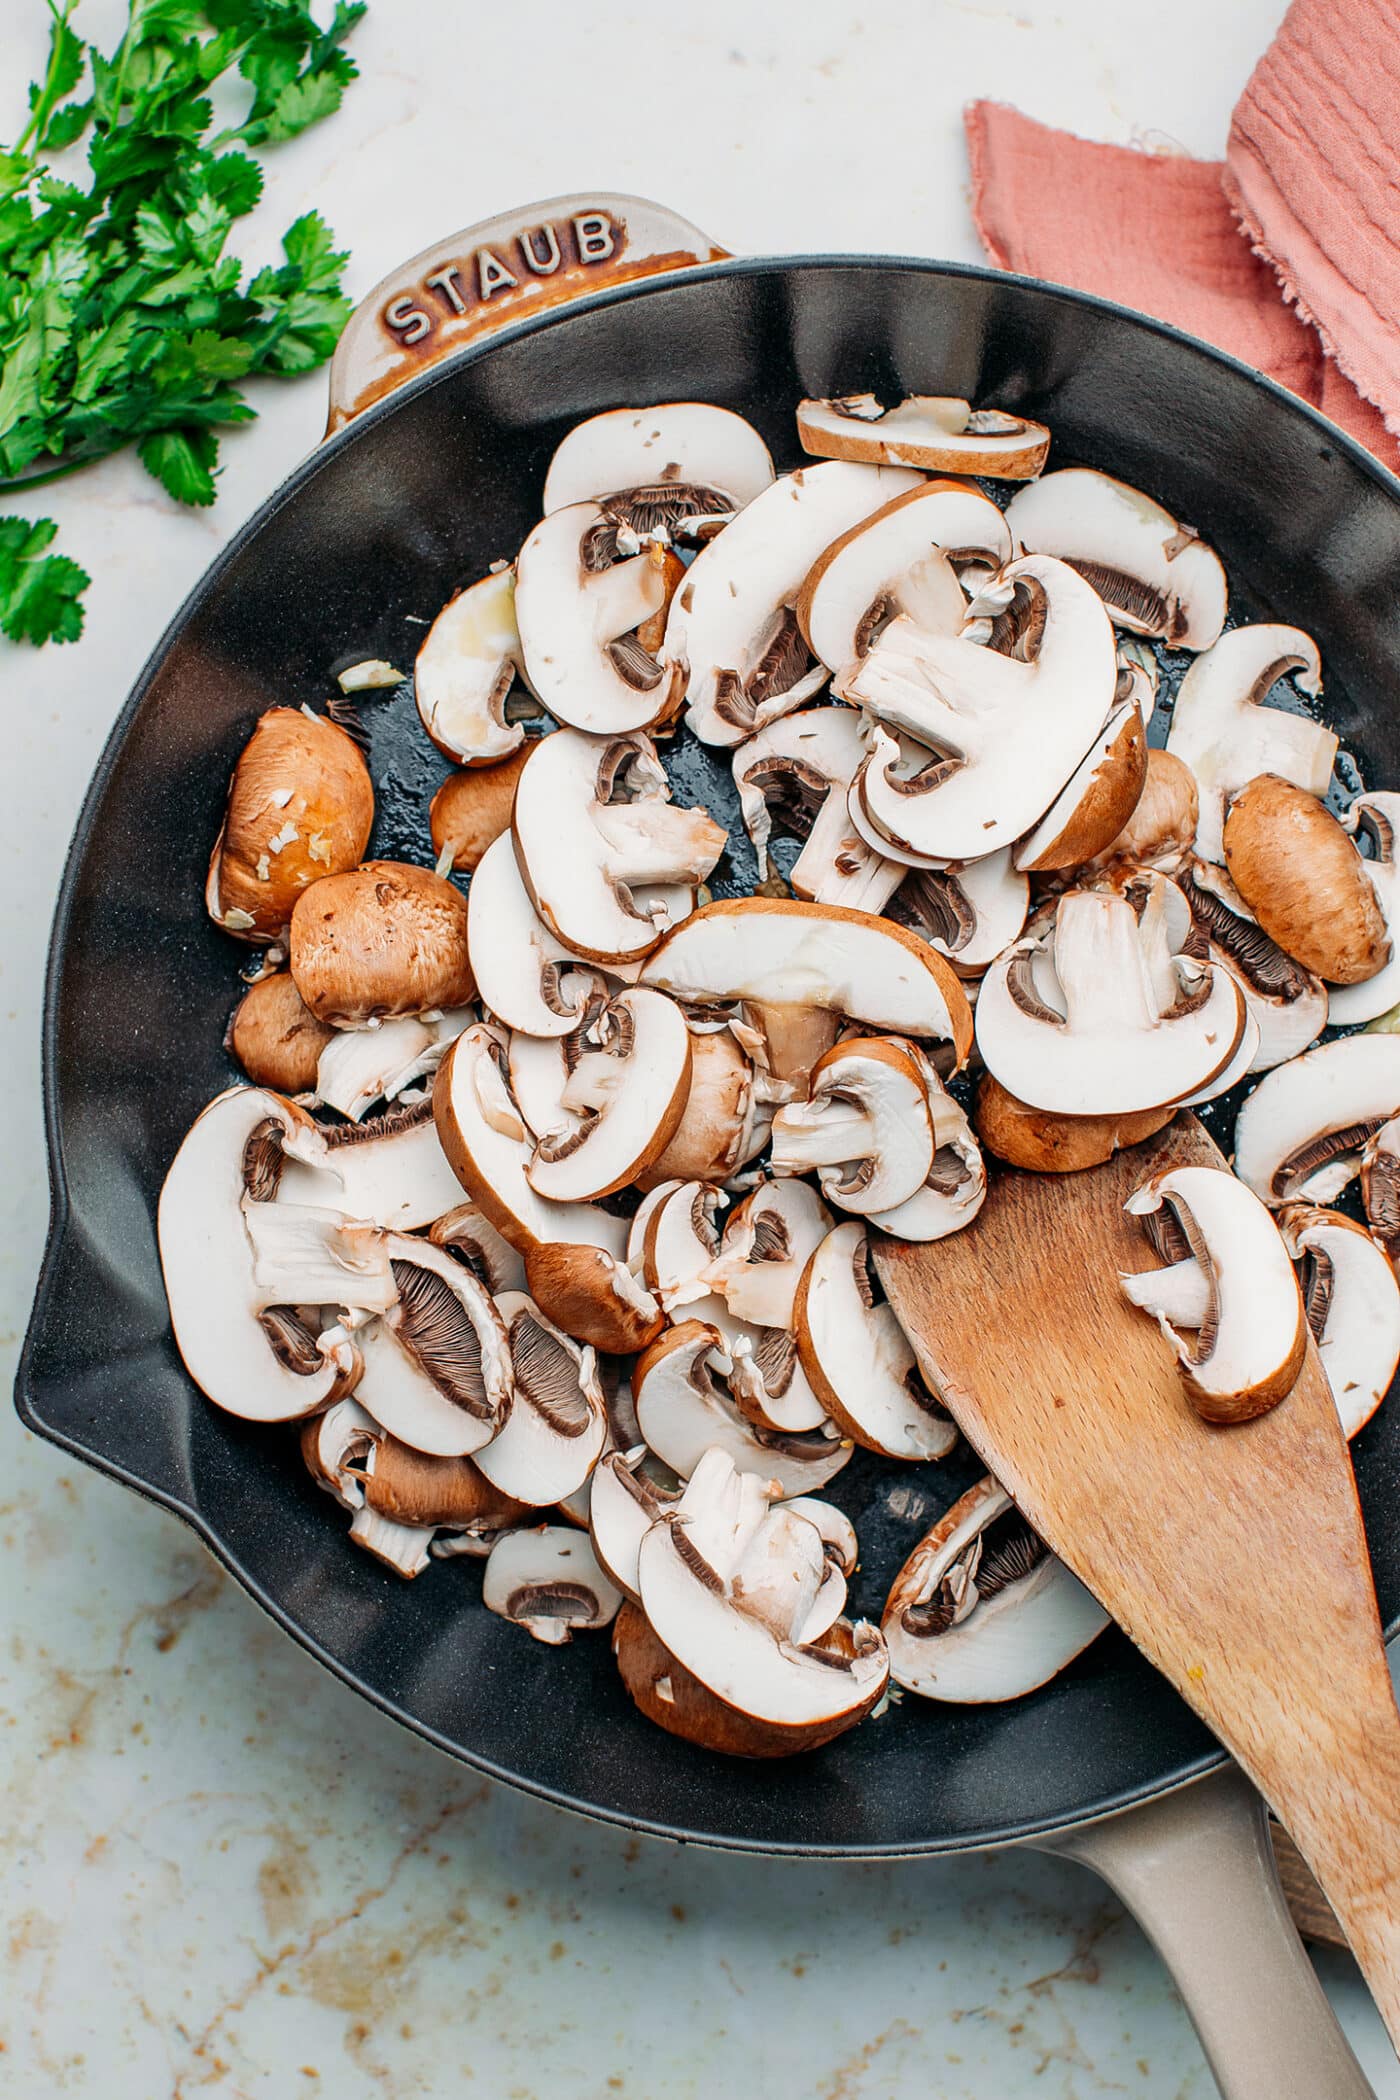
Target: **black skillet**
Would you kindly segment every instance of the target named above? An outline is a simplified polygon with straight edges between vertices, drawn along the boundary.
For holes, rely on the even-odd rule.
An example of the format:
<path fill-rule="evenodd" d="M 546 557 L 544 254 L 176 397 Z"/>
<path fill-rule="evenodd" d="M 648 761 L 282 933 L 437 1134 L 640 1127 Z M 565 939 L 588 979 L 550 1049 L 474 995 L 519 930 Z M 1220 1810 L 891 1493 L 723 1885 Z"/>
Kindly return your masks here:
<path fill-rule="evenodd" d="M 1175 1970 L 1223 2088 L 1237 2100 L 1365 2092 L 1285 1918 L 1253 1798 L 1232 1773 L 1175 1792 L 1224 1761 L 1202 1726 L 1116 1631 L 1033 1698 L 980 1711 L 906 1702 L 818 1754 L 763 1768 L 701 1754 L 649 1727 L 627 1703 L 602 1638 L 545 1651 L 481 1608 L 472 1569 L 456 1563 L 407 1586 L 346 1546 L 342 1519 L 297 1463 L 291 1433 L 247 1427 L 207 1406 L 184 1374 L 168 1328 L 154 1236 L 155 1195 L 178 1140 L 200 1106 L 232 1077 L 220 1044 L 241 958 L 204 917 L 203 871 L 230 767 L 256 714 L 273 701 L 325 705 L 332 667 L 367 654 L 410 665 L 424 625 L 456 587 L 515 550 L 534 519 L 549 453 L 571 423 L 606 406 L 681 398 L 713 399 L 750 417 L 784 466 L 796 463 L 793 405 L 803 394 L 944 392 L 1029 413 L 1053 427 L 1056 461 L 1081 459 L 1140 484 L 1201 530 L 1227 561 L 1237 616 L 1288 619 L 1317 636 L 1328 672 L 1326 715 L 1372 781 L 1400 779 L 1400 485 L 1348 438 L 1275 384 L 1170 328 L 1076 293 L 979 269 L 884 258 L 735 261 L 657 206 L 607 196 L 554 201 L 459 235 L 386 279 L 352 318 L 332 371 L 332 437 L 287 480 L 212 567 L 158 645 L 109 741 L 76 830 L 56 914 L 45 1014 L 44 1078 L 54 1217 L 16 1391 L 27 1425 L 184 1517 L 265 1609 L 349 1685 L 451 1754 L 548 1800 L 641 1830 L 749 1851 L 870 1857 L 1033 1842 L 1089 1860 L 1131 1904 Z M 867 1612 L 913 1538 L 974 1476 L 970 1459 L 919 1472 L 865 1459 L 837 1484 L 861 1532 Z M 444 771 L 405 694 L 366 706 L 381 802 L 374 851 L 427 862 L 426 800 Z M 1400 1610 L 1400 1411 L 1382 1410 L 1353 1446 L 1384 1618 Z M 728 774 L 692 745 L 675 764 L 678 790 L 734 823 Z M 738 853 L 721 875 L 740 888 L 752 872 Z"/>

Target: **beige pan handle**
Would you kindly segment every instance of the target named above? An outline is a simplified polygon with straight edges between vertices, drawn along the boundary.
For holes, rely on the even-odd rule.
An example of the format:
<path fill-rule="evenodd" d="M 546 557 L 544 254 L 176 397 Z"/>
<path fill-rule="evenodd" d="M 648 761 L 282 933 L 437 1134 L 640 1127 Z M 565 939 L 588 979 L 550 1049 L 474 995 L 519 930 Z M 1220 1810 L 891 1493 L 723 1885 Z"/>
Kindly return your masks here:
<path fill-rule="evenodd" d="M 726 258 L 727 253 L 687 220 L 647 200 L 600 191 L 556 198 L 500 215 L 435 244 L 388 274 L 356 307 L 341 336 L 330 368 L 328 435 L 408 379 L 471 342 L 506 325 L 613 286 Z"/>
<path fill-rule="evenodd" d="M 1036 1841 L 1036 1848 L 1078 1861 L 1098 1873 L 1136 1918 L 1170 1972 L 1186 2006 L 1224 2100 L 1374 2100 L 1373 2090 L 1352 2053 L 1288 1914 L 1275 1869 L 1263 1802 L 1233 1766 L 1137 1809 Z"/>

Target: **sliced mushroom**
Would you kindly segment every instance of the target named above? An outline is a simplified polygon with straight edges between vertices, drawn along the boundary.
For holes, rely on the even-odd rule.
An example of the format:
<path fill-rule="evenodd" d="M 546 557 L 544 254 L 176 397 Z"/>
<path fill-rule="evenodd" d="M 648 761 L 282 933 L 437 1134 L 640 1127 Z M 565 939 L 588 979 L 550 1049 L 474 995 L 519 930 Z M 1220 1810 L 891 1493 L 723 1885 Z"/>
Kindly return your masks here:
<path fill-rule="evenodd" d="M 1354 986 L 1376 978 L 1393 956 L 1386 920 L 1366 863 L 1340 823 L 1311 793 L 1274 774 L 1264 773 L 1250 781 L 1232 801 L 1223 830 L 1223 849 L 1231 880 L 1264 931 L 1303 968 L 1339 986 Z"/>
<path fill-rule="evenodd" d="M 269 1091 L 239 1086 L 215 1098 L 188 1131 L 164 1179 L 158 1210 L 158 1241 L 174 1339 L 191 1377 L 217 1406 L 253 1421 L 298 1419 L 329 1405 L 354 1387 L 361 1372 L 360 1353 L 347 1337 L 321 1335 L 302 1309 L 329 1306 L 374 1313 L 388 1309 L 397 1295 L 381 1233 L 331 1212 L 275 1201 L 284 1143 L 294 1134 L 315 1130 L 309 1118 Z"/>
<path fill-rule="evenodd" d="M 920 1070 L 903 1042 L 887 1037 L 852 1037 L 839 1042 L 812 1069 L 809 1099 L 782 1106 L 773 1117 L 772 1170 L 777 1176 L 816 1173 L 824 1196 L 839 1208 L 863 1214 L 900 1205 L 923 1185 L 934 1161 L 933 1127 Z"/>
<path fill-rule="evenodd" d="M 451 872 L 468 873 L 475 871 L 490 844 L 509 829 L 515 787 L 529 754 L 529 747 L 522 744 L 511 757 L 499 762 L 452 772 L 433 795 L 429 810 L 430 834 L 440 873 L 447 855 Z"/>
<path fill-rule="evenodd" d="M 1371 1234 L 1392 1262 L 1400 1261 L 1400 1122 L 1393 1118 L 1382 1123 L 1367 1140 L 1360 1161 L 1360 1178 L 1363 1204 Z"/>
<path fill-rule="evenodd" d="M 902 881 L 903 867 L 868 845 L 855 830 L 847 806 L 848 791 L 864 757 L 860 715 L 848 707 L 817 707 L 781 717 L 737 747 L 732 766 L 746 828 L 762 863 L 775 825 L 805 842 L 788 876 L 797 897 L 879 912 Z"/>
<path fill-rule="evenodd" d="M 707 1290 L 720 1294 L 734 1318 L 754 1328 L 791 1332 L 796 1292 L 808 1260 L 832 1227 L 832 1217 L 808 1182 L 765 1180 L 731 1210 L 712 1261 L 697 1277 Z"/>
<path fill-rule="evenodd" d="M 556 1242 L 535 1246 L 526 1253 L 525 1268 L 529 1289 L 544 1313 L 577 1340 L 609 1353 L 627 1355 L 653 1342 L 664 1324 L 662 1307 L 617 1254 L 593 1245 Z"/>
<path fill-rule="evenodd" d="M 772 481 L 774 470 L 767 446 L 749 423 L 733 412 L 708 403 L 680 402 L 645 408 L 619 408 L 596 415 L 573 427 L 557 448 L 546 477 L 542 507 L 545 516 L 568 505 L 594 500 L 642 534 L 675 530 L 692 516 L 736 509 L 750 502 Z"/>
<path fill-rule="evenodd" d="M 437 616 L 424 639 L 414 668 L 415 698 L 421 721 L 433 743 L 448 757 L 469 767 L 493 767 L 519 750 L 525 735 L 522 723 L 508 719 L 505 703 L 518 671 L 523 673 L 524 661 L 516 616 L 516 574 L 508 568 L 489 574 L 455 595 Z"/>
<path fill-rule="evenodd" d="M 475 1455 L 483 1476 L 502 1492 L 535 1507 L 546 1507 L 575 1492 L 587 1480 L 603 1451 L 607 1436 L 607 1416 L 593 1348 L 579 1345 L 557 1328 L 525 1293 L 507 1293 L 496 1302 L 508 1341 L 514 1393 L 507 1416 L 489 1444 Z"/>
<path fill-rule="evenodd" d="M 1148 1138 L 1169 1123 L 1176 1112 L 1175 1103 L 1126 1115 L 1055 1116 L 1017 1099 L 988 1071 L 978 1085 L 974 1121 L 983 1145 L 1006 1164 L 1033 1172 L 1074 1172 L 1104 1163 L 1118 1151 Z"/>
<path fill-rule="evenodd" d="M 894 1682 L 918 1695 L 952 1703 L 984 1704 L 1017 1698 L 1039 1688 L 1070 1663 L 1109 1624 L 1108 1615 L 1068 1568 L 1046 1547 L 997 1481 L 987 1476 L 959 1498 L 915 1548 L 896 1577 L 881 1620 Z"/>
<path fill-rule="evenodd" d="M 599 735 L 625 734 L 669 717 L 678 702 L 684 673 L 671 653 L 652 654 L 636 631 L 665 608 L 671 577 L 661 548 L 616 558 L 615 524 L 597 503 L 581 501 L 550 513 L 529 535 L 518 556 L 515 604 L 525 664 L 533 689 L 551 716 L 575 729 Z"/>
<path fill-rule="evenodd" d="M 673 601 L 665 639 L 665 654 L 688 664 L 688 723 L 702 742 L 733 746 L 814 693 L 826 681 L 827 668 L 811 658 L 793 608 L 814 561 L 834 539 L 919 481 L 913 473 L 839 465 L 800 469 L 771 483 L 697 556 Z"/>
<path fill-rule="evenodd" d="M 636 1186 L 644 1191 L 675 1178 L 721 1183 L 763 1147 L 771 1115 L 766 1096 L 772 1090 L 758 1085 L 753 1065 L 730 1029 L 724 1029 L 690 1033 L 691 1064 L 689 1090 L 678 1126 L 663 1151 L 636 1176 Z"/>
<path fill-rule="evenodd" d="M 809 1645 L 809 1628 L 830 1572 L 816 1527 L 787 1509 L 770 1509 L 762 1482 L 736 1470 L 719 1451 L 707 1453 L 676 1506 L 646 1533 L 637 1555 L 642 1608 L 661 1642 L 716 1698 L 753 1720 L 787 1732 L 793 1748 L 829 1739 L 841 1722 L 852 1727 L 878 1701 L 888 1680 L 888 1657 L 874 1627 L 857 1625 L 850 1659 Z"/>
<path fill-rule="evenodd" d="M 610 1625 L 623 1598 L 598 1564 L 587 1534 L 575 1527 L 545 1525 L 507 1532 L 495 1543 L 487 1560 L 481 1597 L 487 1609 L 525 1628 L 537 1640 L 550 1646 L 569 1642 L 575 1632 L 600 1629 Z"/>
<path fill-rule="evenodd" d="M 468 1267 L 493 1297 L 507 1291 L 525 1289 L 525 1266 L 522 1257 L 473 1203 L 461 1202 L 434 1222 L 429 1235 L 434 1244 L 445 1248 Z"/>
<path fill-rule="evenodd" d="M 1397 829 L 1400 825 L 1400 793 L 1382 792 L 1359 795 L 1342 820 L 1348 832 L 1368 838 L 1373 855 L 1362 863 L 1384 922 L 1390 950 L 1389 960 L 1372 976 L 1361 983 L 1348 982 L 1332 992 L 1329 1018 L 1334 1025 L 1347 1026 L 1372 1021 L 1400 1002 L 1400 951 L 1395 938 L 1400 929 L 1400 865 L 1396 851 Z M 1326 904 L 1319 898 L 1319 907 L 1325 912 Z"/>
<path fill-rule="evenodd" d="M 1171 752 L 1154 747 L 1147 750 L 1145 775 L 1140 798 L 1120 832 L 1100 852 L 1087 859 L 1082 873 L 1086 876 L 1117 864 L 1150 867 L 1173 875 L 1191 852 L 1198 823 L 1199 805 L 1195 780 L 1188 766 Z"/>
<path fill-rule="evenodd" d="M 301 891 L 322 877 L 357 866 L 366 850 L 374 817 L 374 792 L 365 761 L 354 741 L 331 721 L 304 710 L 277 707 L 261 715 L 233 771 L 224 820 L 211 855 L 205 893 L 207 911 L 217 926 L 241 939 L 258 945 L 276 941 L 286 930 Z"/>
<path fill-rule="evenodd" d="M 404 1015 L 363 1028 L 332 1030 L 318 1060 L 314 1086 L 316 1101 L 359 1123 L 374 1102 L 394 1103 L 417 1082 L 433 1074 L 454 1037 L 476 1017 L 472 1008 L 459 1008 L 431 1019 Z"/>
<path fill-rule="evenodd" d="M 432 1224 L 460 1202 L 460 1189 L 434 1128 L 430 1101 L 401 1104 L 377 1116 L 345 1124 L 296 1126 L 286 1138 L 277 1167 L 277 1186 L 281 1200 L 330 1210 L 392 1230 L 413 1231 Z"/>
<path fill-rule="evenodd" d="M 365 1363 L 357 1394 L 378 1423 L 414 1450 L 445 1457 L 477 1453 L 498 1433 L 511 1402 L 511 1366 L 505 1331 L 491 1296 L 467 1267 L 430 1242 L 404 1235 L 386 1235 L 385 1246 L 397 1295 L 380 1319 L 361 1326 L 355 1336 Z"/>
<path fill-rule="evenodd" d="M 352 1513 L 364 1506 L 364 1462 L 377 1441 L 384 1439 L 384 1431 L 352 1397 L 333 1402 L 326 1410 L 305 1420 L 300 1434 L 300 1448 L 304 1462 L 318 1485 L 344 1508 Z"/>
<path fill-rule="evenodd" d="M 867 1228 L 854 1220 L 835 1227 L 813 1253 L 801 1279 L 795 1305 L 795 1333 L 803 1369 L 827 1411 L 857 1444 L 897 1459 L 930 1460 L 945 1457 L 957 1441 L 957 1427 L 920 1379 L 911 1346 L 880 1289 L 871 1263 Z"/>
<path fill-rule="evenodd" d="M 567 1116 L 541 1132 L 526 1176 L 537 1193 L 557 1203 L 592 1201 L 632 1184 L 640 1173 L 664 1152 L 684 1112 L 690 1084 L 691 1041 L 683 1012 L 665 993 L 638 986 L 619 993 L 588 1028 L 558 1100 Z"/>
<path fill-rule="evenodd" d="M 688 1317 L 711 1318 L 709 1304 L 715 1293 L 708 1274 L 720 1251 L 721 1239 L 717 1213 L 725 1200 L 720 1190 L 698 1180 L 671 1183 L 647 1217 L 639 1252 L 642 1278 L 670 1317 L 684 1309 Z M 746 1234 L 751 1253 L 754 1238 Z"/>
<path fill-rule="evenodd" d="M 1330 1203 L 1356 1178 L 1367 1141 L 1400 1110 L 1400 1037 L 1365 1033 L 1325 1043 L 1267 1073 L 1241 1107 L 1235 1128 L 1235 1172 L 1265 1202 L 1275 1208 L 1297 1197 L 1318 1204 Z"/>
<path fill-rule="evenodd" d="M 227 1046 L 254 1083 L 288 1095 L 307 1093 L 316 1088 L 318 1058 L 336 1032 L 315 1018 L 304 1003 L 289 972 L 266 972 L 248 987 L 230 1019 Z"/>
<path fill-rule="evenodd" d="M 806 452 L 825 458 L 888 463 L 946 474 L 965 474 L 1008 480 L 1028 480 L 1041 472 L 1052 436 L 1046 426 L 995 408 L 976 409 L 956 397 L 908 396 L 886 410 L 872 393 L 799 402 L 797 413 L 798 438 Z"/>
<path fill-rule="evenodd" d="M 987 1184 L 985 1163 L 965 1111 L 947 1092 L 934 1068 L 915 1044 L 910 1047 L 922 1074 L 926 1101 L 932 1121 L 935 1147 L 932 1165 L 922 1187 L 897 1206 L 869 1213 L 868 1224 L 887 1235 L 928 1244 L 966 1227 L 976 1215 L 985 1199 Z"/>
<path fill-rule="evenodd" d="M 1363 1228 L 1338 1212 L 1295 1203 L 1279 1214 L 1278 1226 L 1291 1257 L 1301 1264 L 1304 1307 L 1347 1439 L 1354 1437 L 1374 1413 L 1390 1389 L 1400 1358 L 1400 1287 L 1388 1257 Z"/>
<path fill-rule="evenodd" d="M 1259 1027 L 1259 1040 L 1247 1069 L 1265 1071 L 1303 1052 L 1322 1032 L 1329 1022 L 1329 994 L 1322 981 L 1295 961 L 1261 928 L 1226 872 L 1208 861 L 1195 860 L 1178 872 L 1177 881 L 1189 904 L 1197 927 L 1206 938 L 1211 960 L 1224 962 L 1241 984 L 1249 1013 Z"/>
<path fill-rule="evenodd" d="M 1095 856 L 1119 837 L 1137 805 L 1146 779 L 1147 747 L 1142 717 L 1131 699 L 1115 707 L 1101 733 L 1043 817 L 1015 848 L 1016 867 L 1034 873 L 1065 869 Z"/>
<path fill-rule="evenodd" d="M 817 1490 L 833 1479 L 851 1457 L 851 1444 L 822 1433 L 779 1432 L 758 1425 L 742 1413 L 730 1386 L 735 1362 L 724 1335 L 715 1325 L 689 1318 L 667 1329 L 640 1357 L 634 1371 L 633 1393 L 643 1437 L 656 1456 L 683 1479 L 692 1474 L 709 1448 L 723 1449 L 737 1466 L 777 1481 L 784 1496 L 797 1496 Z"/>
<path fill-rule="evenodd" d="M 857 911 L 790 900 L 749 897 L 705 905 L 666 937 L 646 961 L 641 980 L 699 1004 L 742 999 L 768 1013 L 786 1010 L 838 1014 L 880 1030 L 952 1042 L 957 1063 L 964 1062 L 971 1042 L 971 1013 L 964 990 L 947 962 L 912 932 Z"/>
<path fill-rule="evenodd" d="M 972 560 L 995 571 L 1012 558 L 1012 539 L 1004 515 L 990 499 L 961 482 L 936 482 L 904 492 L 833 541 L 812 565 L 796 604 L 797 621 L 813 653 L 835 673 L 864 654 L 880 625 L 902 612 L 930 631 L 958 633 L 966 615 L 966 602 L 952 560 Z"/>
<path fill-rule="evenodd" d="M 488 1027 L 478 1026 L 467 1030 L 450 1048 L 434 1083 L 433 1112 L 442 1148 L 462 1188 L 507 1241 L 525 1255 L 538 1245 L 558 1241 L 595 1245 L 621 1257 L 626 1239 L 626 1223 L 589 1204 L 554 1203 L 537 1194 L 525 1174 L 534 1154 L 534 1142 L 509 1092 L 501 1043 Z"/>
<path fill-rule="evenodd" d="M 643 737 L 596 738 L 560 730 L 537 743 L 517 788 L 513 822 L 516 856 L 536 911 L 570 951 L 612 965 L 645 955 L 667 931 L 691 911 L 693 885 L 711 873 L 728 835 L 702 808 L 679 808 L 669 801 L 670 789 L 651 742 Z"/>
<path fill-rule="evenodd" d="M 480 998 L 485 1008 L 508 1027 L 542 1038 L 563 1038 L 578 1026 L 589 998 L 602 984 L 597 967 L 568 948 L 537 915 L 518 869 L 512 837 L 504 835 L 489 845 L 475 872 L 467 896 L 468 943 Z"/>
<path fill-rule="evenodd" d="M 1208 1421 L 1225 1424 L 1246 1421 L 1272 1408 L 1292 1390 L 1304 1362 L 1307 1328 L 1299 1287 L 1276 1223 L 1252 1189 L 1225 1170 L 1184 1166 L 1153 1177 L 1134 1192 L 1124 1207 L 1132 1216 L 1149 1216 L 1169 1204 L 1209 1287 L 1209 1302 L 1194 1343 L 1187 1341 L 1164 1313 L 1158 1321 L 1176 1351 L 1187 1393 L 1199 1414 Z"/>
<path fill-rule="evenodd" d="M 1226 969 L 1167 952 L 1158 972 L 1146 930 L 1128 898 L 1113 891 L 1069 891 L 1058 901 L 1053 935 L 1025 940 L 989 969 L 981 985 L 976 1016 L 977 1045 L 989 1070 L 1017 1100 L 1054 1114 L 1114 1117 L 1159 1107 L 1205 1085 L 1231 1063 L 1245 1025 L 1244 994 Z M 1064 1009 L 1048 1003 L 1036 974 L 1036 958 L 1050 956 Z"/>
<path fill-rule="evenodd" d="M 326 876 L 301 892 L 291 918 L 290 969 L 304 1002 L 317 1018 L 337 1027 L 360 1027 L 371 1020 L 462 1006 L 474 997 L 475 985 L 468 954 L 466 901 L 453 885 L 429 870 L 398 862 L 369 861 L 350 871 Z"/>
<path fill-rule="evenodd" d="M 1171 646 L 1202 651 L 1218 640 L 1226 613 L 1228 583 L 1219 557 L 1188 527 L 1182 526 L 1160 505 L 1132 486 L 1093 469 L 1071 468 L 1050 473 L 1014 495 L 1005 519 L 1021 548 L 1065 559 L 1091 582 L 1103 598 L 1115 623 L 1133 633 L 1161 638 Z"/>
<path fill-rule="evenodd" d="M 1219 863 L 1224 857 L 1222 829 L 1229 799 L 1259 774 L 1272 772 L 1317 798 L 1326 794 L 1338 745 L 1337 736 L 1307 716 L 1264 703 L 1270 690 L 1292 671 L 1299 689 L 1311 699 L 1321 691 L 1321 666 L 1316 646 L 1309 636 L 1295 628 L 1260 623 L 1230 630 L 1190 665 L 1177 693 L 1166 749 L 1189 766 L 1197 782 L 1200 805 L 1195 850 L 1204 859 Z"/>
<path fill-rule="evenodd" d="M 599 1462 L 593 1481 L 589 1523 L 594 1550 L 605 1573 L 626 1596 L 639 1600 L 637 1554 L 646 1531 L 680 1500 L 680 1485 L 671 1486 L 656 1477 L 660 1468 L 642 1444 L 625 1454 L 619 1451 L 606 1454 Z"/>
<path fill-rule="evenodd" d="M 945 955 L 961 977 L 976 977 L 1022 933 L 1029 904 L 1029 878 L 1013 864 L 1012 849 L 1006 848 L 973 862 L 954 864 L 943 870 L 911 868 L 887 909 L 887 915 L 921 936 L 939 953 Z"/>
<path fill-rule="evenodd" d="M 1023 616 L 1035 657 L 1028 661 L 967 637 L 925 634 L 904 617 L 891 622 L 841 687 L 843 697 L 856 701 L 884 725 L 914 738 L 923 750 L 914 771 L 895 770 L 888 757 L 872 752 L 860 777 L 860 800 L 873 823 L 890 841 L 945 860 L 972 860 L 1011 844 L 1039 822 L 1084 758 L 1113 708 L 1117 676 L 1112 629 L 1100 599 L 1074 570 L 1050 557 L 1033 554 L 1002 570 L 998 584 L 1012 587 L 1011 613 Z M 1033 737 L 1024 731 L 1028 718 L 1037 726 Z"/>

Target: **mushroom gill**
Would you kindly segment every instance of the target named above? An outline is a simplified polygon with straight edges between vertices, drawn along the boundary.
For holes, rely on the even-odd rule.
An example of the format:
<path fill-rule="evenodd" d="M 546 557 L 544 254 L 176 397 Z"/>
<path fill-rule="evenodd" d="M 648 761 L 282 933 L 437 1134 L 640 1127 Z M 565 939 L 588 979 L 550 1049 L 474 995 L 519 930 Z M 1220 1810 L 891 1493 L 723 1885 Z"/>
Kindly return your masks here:
<path fill-rule="evenodd" d="M 588 1432 L 594 1413 L 580 1384 L 578 1362 L 556 1335 L 522 1310 L 511 1325 L 509 1334 L 516 1387 L 559 1435 L 573 1438 Z"/>
<path fill-rule="evenodd" d="M 1065 560 L 1092 586 L 1109 607 L 1129 617 L 1148 633 L 1160 635 L 1169 642 L 1176 640 L 1184 629 L 1184 618 L 1179 606 L 1173 608 L 1164 593 L 1142 580 L 1103 562 L 1064 556 Z"/>
<path fill-rule="evenodd" d="M 747 733 L 753 730 L 758 708 L 765 702 L 786 693 L 816 667 L 816 661 L 805 641 L 794 608 L 784 606 L 779 612 L 774 629 L 747 678 L 728 668 L 717 673 L 714 711 L 723 721 Z"/>
<path fill-rule="evenodd" d="M 406 1260 L 395 1259 L 389 1264 L 400 1299 L 388 1316 L 401 1346 L 445 1397 L 479 1420 L 491 1420 L 495 1414 L 484 1382 L 480 1340 L 460 1301 L 443 1278 Z"/>
<path fill-rule="evenodd" d="M 1359 1153 L 1387 1120 L 1386 1115 L 1377 1115 L 1337 1129 L 1322 1132 L 1284 1158 L 1275 1169 L 1270 1183 L 1271 1195 L 1280 1202 L 1294 1197 L 1302 1185 L 1321 1168 L 1345 1155 Z"/>

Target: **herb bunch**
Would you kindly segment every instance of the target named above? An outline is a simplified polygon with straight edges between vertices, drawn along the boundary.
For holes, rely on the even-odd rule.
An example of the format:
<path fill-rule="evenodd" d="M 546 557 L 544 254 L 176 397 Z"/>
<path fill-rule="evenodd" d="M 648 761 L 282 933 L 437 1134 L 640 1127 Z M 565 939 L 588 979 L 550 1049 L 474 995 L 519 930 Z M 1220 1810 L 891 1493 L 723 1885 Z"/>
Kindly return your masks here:
<path fill-rule="evenodd" d="M 293 137 L 336 110 L 357 69 L 342 45 L 365 10 L 364 0 L 337 0 L 329 24 L 318 26 L 307 0 L 130 0 L 126 33 L 110 58 L 82 40 L 71 24 L 78 0 L 47 0 L 52 21 L 45 78 L 29 88 L 29 120 L 14 147 L 0 150 L 0 494 L 43 484 L 135 442 L 143 464 L 178 501 L 203 505 L 214 501 L 219 431 L 255 418 L 238 384 L 253 374 L 298 375 L 328 360 L 350 308 L 341 288 L 345 256 L 316 212 L 301 216 L 282 237 L 283 262 L 245 279 L 242 263 L 224 250 L 235 221 L 254 209 L 264 184 L 255 150 Z M 81 631 L 84 571 L 49 548 L 54 527 L 0 517 L 0 630 L 19 641 L 74 640 Z M 240 122 L 216 132 L 212 87 L 225 74 L 241 79 L 247 94 Z M 54 175 L 50 163 L 88 136 L 86 185 Z"/>

